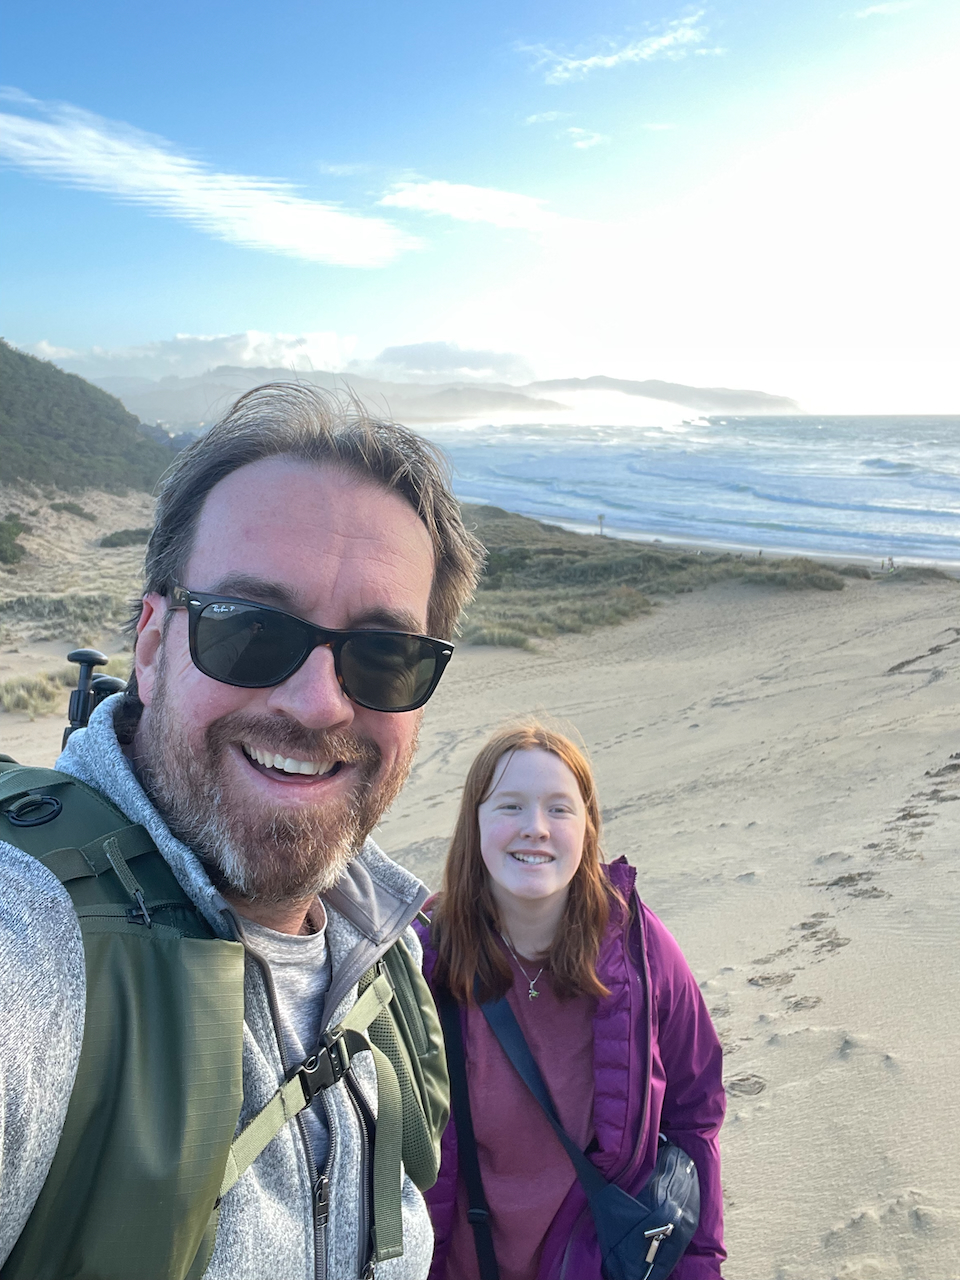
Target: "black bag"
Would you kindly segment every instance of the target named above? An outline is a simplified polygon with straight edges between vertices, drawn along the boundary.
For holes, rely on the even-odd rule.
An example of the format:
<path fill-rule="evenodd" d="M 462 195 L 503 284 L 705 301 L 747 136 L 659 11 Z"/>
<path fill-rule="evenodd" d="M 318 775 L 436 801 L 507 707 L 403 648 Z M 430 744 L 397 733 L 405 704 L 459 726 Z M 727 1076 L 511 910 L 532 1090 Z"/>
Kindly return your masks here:
<path fill-rule="evenodd" d="M 660 1134 L 655 1170 L 636 1198 L 606 1179 L 562 1127 L 541 1074 L 507 999 L 480 1004 L 483 1014 L 515 1069 L 543 1110 L 572 1161 L 593 1216 L 605 1280 L 665 1280 L 675 1268 L 698 1227 L 700 1207 L 699 1180 L 694 1160 Z M 453 1116 L 457 1134 L 460 1165 L 468 1196 L 468 1218 L 473 1228 L 481 1280 L 500 1280 L 490 1228 L 490 1214 L 483 1190 L 470 1109 L 459 1007 L 448 992 L 442 991 L 436 996 L 447 1049 Z M 652 1049 L 652 992 L 642 933 L 642 916 L 635 915 L 641 931 L 641 966 L 646 1000 L 648 1031 L 647 1090 Z"/>

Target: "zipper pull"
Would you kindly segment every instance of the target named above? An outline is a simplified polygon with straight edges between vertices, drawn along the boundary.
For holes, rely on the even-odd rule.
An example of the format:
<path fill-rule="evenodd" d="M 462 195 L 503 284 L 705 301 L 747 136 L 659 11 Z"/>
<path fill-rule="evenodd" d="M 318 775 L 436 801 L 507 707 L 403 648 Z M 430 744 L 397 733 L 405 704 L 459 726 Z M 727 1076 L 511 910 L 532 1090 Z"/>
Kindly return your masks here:
<path fill-rule="evenodd" d="M 671 1235 L 675 1225 L 671 1223 L 661 1227 L 644 1232 L 644 1237 L 650 1240 L 650 1246 L 644 1260 L 647 1264 L 652 1264 L 663 1240 Z"/>
<path fill-rule="evenodd" d="M 315 1221 L 317 1226 L 325 1226 L 329 1218 L 329 1178 L 325 1175 L 320 1175 L 314 1194 Z"/>

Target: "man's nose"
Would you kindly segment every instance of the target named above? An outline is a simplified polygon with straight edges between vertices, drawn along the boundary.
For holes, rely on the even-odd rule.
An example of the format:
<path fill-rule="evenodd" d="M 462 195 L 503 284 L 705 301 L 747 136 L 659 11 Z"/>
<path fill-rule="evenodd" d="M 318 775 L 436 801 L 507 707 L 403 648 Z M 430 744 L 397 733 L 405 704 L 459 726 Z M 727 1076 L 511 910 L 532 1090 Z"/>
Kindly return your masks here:
<path fill-rule="evenodd" d="M 333 653 L 327 646 L 319 646 L 314 648 L 303 665 L 284 682 L 270 690 L 268 704 L 269 710 L 282 712 L 311 729 L 343 729 L 353 722 L 356 707 L 343 692 L 336 675 Z"/>

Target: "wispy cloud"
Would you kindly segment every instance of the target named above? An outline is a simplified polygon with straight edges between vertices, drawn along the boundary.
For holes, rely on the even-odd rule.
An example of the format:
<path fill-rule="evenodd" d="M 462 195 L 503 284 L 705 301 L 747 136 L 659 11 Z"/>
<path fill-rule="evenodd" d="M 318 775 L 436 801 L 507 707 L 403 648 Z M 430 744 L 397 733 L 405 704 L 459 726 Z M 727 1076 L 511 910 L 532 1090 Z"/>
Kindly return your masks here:
<path fill-rule="evenodd" d="M 321 163 L 318 167 L 320 172 L 327 175 L 336 176 L 353 176 L 369 171 L 369 165 L 362 163 L 351 163 L 333 164 Z"/>
<path fill-rule="evenodd" d="M 609 136 L 576 127 L 571 127 L 566 130 L 566 136 L 570 138 L 575 149 L 588 149 L 600 145 L 608 144 L 611 140 Z"/>
<path fill-rule="evenodd" d="M 440 341 L 430 341 L 386 348 L 372 361 L 351 361 L 350 369 L 382 376 L 396 377 L 444 375 L 448 377 L 486 379 L 492 378 L 531 379 L 532 370 L 523 357 L 513 353 L 490 350 L 464 349 L 454 342 Z"/>
<path fill-rule="evenodd" d="M 169 141 L 67 104 L 38 102 L 16 90 L 6 90 L 2 96 L 25 113 L 0 113 L 0 158 L 11 165 L 73 186 L 94 190 L 188 223 L 222 241 L 301 259 L 346 266 L 380 267 L 417 243 L 411 237 L 382 218 L 365 216 L 301 196 L 291 184 L 272 179 L 218 171 L 177 151 Z"/>
<path fill-rule="evenodd" d="M 262 367 L 295 370 L 339 370 L 345 367 L 355 347 L 356 338 L 331 332 L 278 333 L 250 330 L 233 334 L 201 335 L 179 334 L 172 338 L 124 348 L 101 348 L 72 349 L 54 345 L 45 340 L 23 347 L 40 358 L 51 360 L 70 371 L 94 378 L 113 376 L 159 378 L 169 376 L 192 377 L 223 365 L 256 368 Z"/>
<path fill-rule="evenodd" d="M 523 51 L 535 54 L 535 66 L 546 68 L 545 79 L 547 83 L 557 84 L 584 77 L 595 70 L 610 69 L 626 63 L 645 62 L 663 58 L 677 60 L 685 57 L 705 40 L 709 30 L 702 22 L 705 11 L 701 10 L 667 23 L 661 31 L 603 53 L 597 53 L 584 57 L 577 57 L 559 52 L 542 45 L 532 47 L 524 46 Z M 721 53 L 721 49 L 711 49 L 710 53 Z"/>
<path fill-rule="evenodd" d="M 887 2 L 871 5 L 853 13 L 854 17 L 860 19 L 876 16 L 888 15 L 898 13 L 916 7 L 916 0 L 887 0 Z"/>
<path fill-rule="evenodd" d="M 490 224 L 502 228 L 517 228 L 536 232 L 546 230 L 561 221 L 560 217 L 544 209 L 542 200 L 528 196 L 496 189 L 436 180 L 431 181 L 399 183 L 378 202 L 385 206 L 447 216 L 459 221 Z"/>
<path fill-rule="evenodd" d="M 526 116 L 524 123 L 527 125 L 555 122 L 564 118 L 568 118 L 571 113 L 557 110 L 553 110 Z"/>

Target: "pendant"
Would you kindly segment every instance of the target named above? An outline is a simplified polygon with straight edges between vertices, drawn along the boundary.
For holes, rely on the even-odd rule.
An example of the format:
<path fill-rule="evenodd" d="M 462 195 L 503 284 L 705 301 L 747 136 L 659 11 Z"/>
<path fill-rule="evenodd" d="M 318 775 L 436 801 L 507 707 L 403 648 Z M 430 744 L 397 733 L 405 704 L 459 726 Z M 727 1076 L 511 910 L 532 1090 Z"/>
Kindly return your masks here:
<path fill-rule="evenodd" d="M 529 987 L 528 998 L 530 1001 L 538 997 L 540 993 L 534 989 L 532 982 Z"/>

